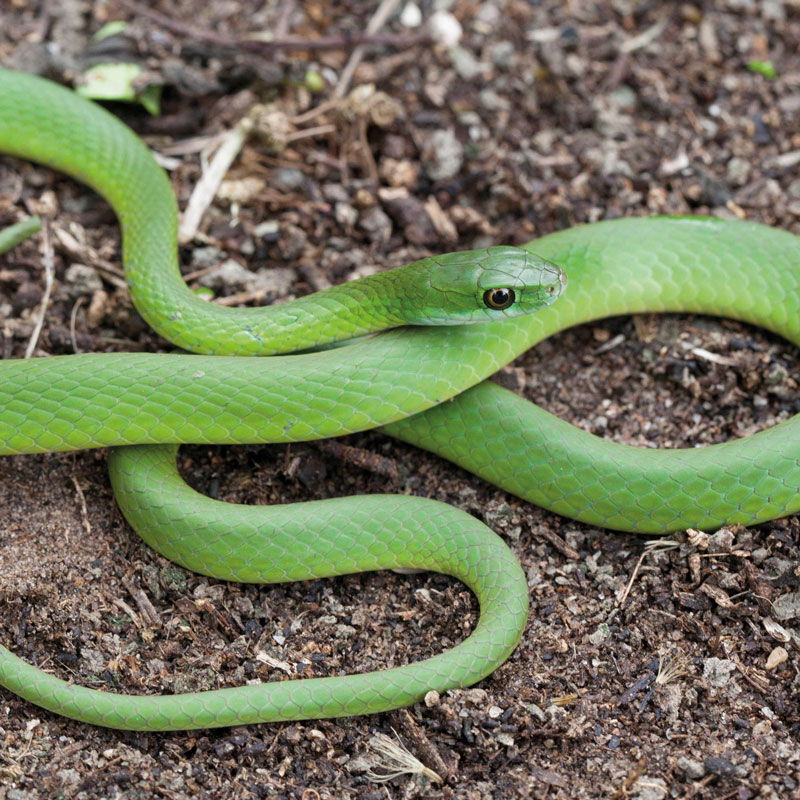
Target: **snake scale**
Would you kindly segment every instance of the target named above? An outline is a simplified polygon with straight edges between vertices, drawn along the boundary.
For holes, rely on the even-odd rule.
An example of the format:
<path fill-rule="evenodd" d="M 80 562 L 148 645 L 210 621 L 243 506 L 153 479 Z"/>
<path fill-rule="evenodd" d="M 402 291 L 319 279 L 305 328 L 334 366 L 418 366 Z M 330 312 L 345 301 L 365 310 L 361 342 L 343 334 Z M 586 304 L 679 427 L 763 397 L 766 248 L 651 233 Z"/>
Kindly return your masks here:
<path fill-rule="evenodd" d="M 524 499 L 593 525 L 627 531 L 654 533 L 768 520 L 800 511 L 800 416 L 796 416 L 751 437 L 699 449 L 660 451 L 627 447 L 589 435 L 484 379 L 540 340 L 566 327 L 611 315 L 659 311 L 687 311 L 731 317 L 758 325 L 800 345 L 800 238 L 786 232 L 747 222 L 697 217 L 623 219 L 586 225 L 545 236 L 524 246 L 441 256 L 270 308 L 229 309 L 199 300 L 182 282 L 177 260 L 177 209 L 169 182 L 139 138 L 107 112 L 49 81 L 0 69 L 0 152 L 50 165 L 93 187 L 113 206 L 122 227 L 125 274 L 134 304 L 149 324 L 178 347 L 198 354 L 92 354 L 0 362 L 0 455 L 108 447 L 111 481 L 124 514 L 148 544 L 189 569 L 230 580 L 280 582 L 394 567 L 433 569 L 458 577 L 476 593 L 482 612 L 473 634 L 453 649 L 424 661 L 368 674 L 282 681 L 167 696 L 130 696 L 86 688 L 55 678 L 0 647 L 0 684 L 47 709 L 90 723 L 125 729 L 168 730 L 371 713 L 414 703 L 430 691 L 470 685 L 496 669 L 512 652 L 526 624 L 528 588 L 518 562 L 498 537 L 470 515 L 431 500 L 407 496 L 361 496 L 266 508 L 219 503 L 192 491 L 176 473 L 176 451 L 179 443 L 295 442 L 375 428 L 441 455 Z M 358 337 L 352 344 L 332 350 L 314 350 L 328 343 Z"/>

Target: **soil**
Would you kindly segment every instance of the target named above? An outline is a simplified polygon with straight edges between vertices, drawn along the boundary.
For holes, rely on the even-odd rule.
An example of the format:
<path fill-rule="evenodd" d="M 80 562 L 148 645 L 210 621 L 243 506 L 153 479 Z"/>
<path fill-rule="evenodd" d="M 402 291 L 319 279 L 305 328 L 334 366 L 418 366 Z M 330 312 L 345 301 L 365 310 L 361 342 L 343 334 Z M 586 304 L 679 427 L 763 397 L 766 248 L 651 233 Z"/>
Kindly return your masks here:
<path fill-rule="evenodd" d="M 161 115 L 152 118 L 138 105 L 110 104 L 165 160 L 182 209 L 202 173 L 201 151 L 258 103 L 267 103 L 270 140 L 250 138 L 181 258 L 192 285 L 206 281 L 229 304 L 273 302 L 441 251 L 517 243 L 582 222 L 668 212 L 746 218 L 800 234 L 800 4 L 795 0 L 694 2 L 463 0 L 418 4 L 424 21 L 443 8 L 462 28 L 455 48 L 421 39 L 411 2 L 385 23 L 340 97 L 345 65 L 377 4 L 358 2 L 221 0 L 153 3 L 169 20 L 157 20 L 121 0 L 8 0 L 0 13 L 0 63 L 70 82 L 92 58 L 137 60 L 163 88 Z M 181 464 L 192 485 L 223 500 L 268 503 L 376 491 L 422 493 L 467 509 L 504 535 L 529 575 L 531 609 L 528 629 L 510 661 L 475 688 L 449 692 L 404 711 L 362 718 L 170 734 L 121 733 L 74 723 L 1 693 L 0 798 L 466 798 L 784 798 L 800 796 L 800 516 L 704 537 L 676 536 L 654 548 L 640 537 L 595 529 L 527 505 L 443 461 L 372 432 L 325 444 L 182 449 Z M 459 640 L 476 623 L 477 606 L 466 588 L 442 576 L 383 573 L 275 587 L 230 585 L 185 572 L 147 549 L 120 518 L 107 482 L 104 452 L 4 458 L 0 463 L 0 639 L 28 660 L 82 684 L 128 692 L 186 691 L 280 678 L 300 664 L 314 676 L 360 671 L 422 659 Z M 800 411 L 798 351 L 780 339 L 739 323 L 686 316 L 611 319 L 561 333 L 504 370 L 497 379 L 579 426 L 625 444 L 694 447 L 751 433 Z M 108 207 L 89 190 L 45 169 L 3 157 L 0 161 L 0 226 L 42 209 L 52 217 L 56 278 L 34 354 L 169 349 L 132 310 L 121 276 L 118 227 Z M 0 259 L 0 324 L 3 358 L 23 357 L 41 313 L 44 281 L 39 237 Z M 371 780 L 375 733 L 394 734 L 443 781 L 405 773 L 383 784 Z M 122 39 L 89 42 L 100 26 L 119 19 L 132 22 Z M 264 32 L 302 39 L 291 48 L 267 49 Z M 319 37 L 339 37 L 339 47 L 311 49 Z"/>

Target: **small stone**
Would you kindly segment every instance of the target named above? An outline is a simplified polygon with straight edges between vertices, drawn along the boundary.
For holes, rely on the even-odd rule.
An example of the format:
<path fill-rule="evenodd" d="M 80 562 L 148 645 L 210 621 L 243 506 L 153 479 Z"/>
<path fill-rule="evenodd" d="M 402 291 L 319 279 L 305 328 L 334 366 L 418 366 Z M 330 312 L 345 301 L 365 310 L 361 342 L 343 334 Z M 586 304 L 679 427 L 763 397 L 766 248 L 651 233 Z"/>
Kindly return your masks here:
<path fill-rule="evenodd" d="M 417 167 L 415 163 L 408 159 L 397 159 L 386 157 L 381 160 L 379 167 L 379 175 L 386 181 L 389 186 L 410 188 L 416 184 L 417 180 Z"/>
<path fill-rule="evenodd" d="M 284 167 L 276 170 L 273 174 L 270 185 L 282 191 L 287 192 L 293 191 L 298 189 L 305 183 L 305 175 L 302 170 L 290 167 Z"/>
<path fill-rule="evenodd" d="M 483 70 L 482 66 L 472 54 L 470 51 L 460 47 L 453 47 L 449 52 L 450 59 L 458 75 L 465 80 L 469 80 L 477 76 Z"/>
<path fill-rule="evenodd" d="M 376 205 L 365 210 L 361 215 L 358 223 L 358 227 L 365 232 L 370 241 L 375 242 L 388 242 L 392 231 L 392 222 L 386 213 Z"/>
<path fill-rule="evenodd" d="M 627 85 L 623 85 L 616 89 L 609 97 L 609 103 L 612 107 L 622 111 L 630 111 L 636 106 L 637 98 L 635 91 Z"/>
<path fill-rule="evenodd" d="M 800 591 L 782 595 L 776 599 L 773 605 L 773 613 L 779 620 L 784 621 L 800 617 Z"/>
<path fill-rule="evenodd" d="M 703 678 L 713 687 L 720 688 L 727 686 L 731 681 L 731 675 L 736 669 L 735 663 L 728 659 L 720 659 L 715 657 L 711 657 L 704 660 Z"/>
<path fill-rule="evenodd" d="M 709 537 L 709 545 L 713 552 L 728 552 L 732 550 L 734 543 L 734 536 L 732 532 L 729 528 L 722 528 Z"/>
<path fill-rule="evenodd" d="M 445 180 L 454 177 L 461 168 L 464 156 L 463 147 L 452 129 L 442 129 L 434 132 L 428 141 L 422 155 L 424 168 L 429 177 L 435 181 Z"/>
<path fill-rule="evenodd" d="M 687 777 L 693 780 L 697 780 L 701 778 L 705 775 L 705 770 L 704 765 L 697 761 L 684 756 L 682 756 L 677 759 L 677 766 Z"/>
<path fill-rule="evenodd" d="M 714 178 L 704 171 L 700 171 L 700 189 L 699 200 L 702 204 L 714 207 L 723 206 L 731 199 L 732 195 L 728 186 L 722 181 Z"/>
<path fill-rule="evenodd" d="M 286 261 L 291 261 L 297 258 L 306 246 L 307 240 L 307 236 L 304 230 L 298 226 L 291 224 L 286 224 L 281 229 L 279 238 L 277 244 L 282 258 Z"/>
<path fill-rule="evenodd" d="M 428 22 L 428 31 L 432 40 L 448 47 L 453 47 L 457 45 L 463 34 L 462 26 L 456 17 L 448 11 L 441 10 L 435 12 L 430 18 Z"/>
<path fill-rule="evenodd" d="M 97 291 L 102 289 L 102 281 L 96 269 L 87 265 L 76 263 L 69 266 L 65 273 L 65 282 L 68 294 L 73 298 L 82 295 L 90 295 Z"/>
<path fill-rule="evenodd" d="M 241 291 L 258 292 L 279 296 L 288 293 L 296 277 L 294 270 L 289 268 L 262 268 L 255 272 L 251 272 L 233 259 L 227 259 L 215 269 L 198 278 L 198 284 L 212 289 L 216 292 L 223 292 L 232 293 Z"/>
<path fill-rule="evenodd" d="M 503 713 L 503 709 L 493 704 L 488 710 L 488 714 L 491 719 L 496 719 L 500 717 Z"/>
<path fill-rule="evenodd" d="M 204 269 L 212 266 L 220 262 L 225 257 L 225 252 L 216 247 L 212 246 L 196 247 L 192 252 L 191 259 L 192 267 L 196 269 Z"/>
<path fill-rule="evenodd" d="M 669 791 L 665 782 L 662 778 L 654 776 L 642 775 L 637 782 L 635 792 L 633 796 L 634 800 L 662 800 L 669 795 Z"/>
<path fill-rule="evenodd" d="M 464 695 L 466 700 L 474 705 L 482 705 L 488 700 L 488 694 L 485 689 L 475 688 L 464 690 Z"/>
<path fill-rule="evenodd" d="M 346 188 L 341 183 L 327 183 L 322 186 L 322 193 L 326 200 L 330 202 L 345 202 L 349 201 L 349 195 Z"/>
<path fill-rule="evenodd" d="M 233 259 L 227 259 L 215 269 L 200 277 L 198 281 L 201 285 L 219 291 L 223 289 L 243 290 L 252 279 L 253 274 L 243 266 Z"/>
<path fill-rule="evenodd" d="M 704 762 L 706 773 L 726 777 L 731 777 L 737 774 L 737 767 L 729 761 L 721 757 L 712 756 L 705 759 Z"/>
<path fill-rule="evenodd" d="M 788 659 L 788 652 L 781 646 L 777 646 L 772 650 L 767 659 L 765 666 L 766 670 L 771 671 L 775 669 Z"/>
<path fill-rule="evenodd" d="M 772 143 L 772 135 L 769 127 L 760 113 L 756 113 L 753 118 L 753 139 L 756 144 L 765 145 Z"/>
<path fill-rule="evenodd" d="M 253 203 L 264 194 L 267 185 L 266 181 L 261 178 L 254 176 L 247 176 L 240 179 L 222 181 L 217 191 L 216 198 L 232 203 L 236 203 L 242 205 L 248 205 Z"/>
<path fill-rule="evenodd" d="M 508 98 L 500 94 L 488 87 L 481 90 L 479 94 L 480 104 L 488 110 L 493 111 L 508 110 L 512 106 Z"/>
<path fill-rule="evenodd" d="M 752 729 L 752 735 L 755 737 L 766 736 L 772 733 L 772 723 L 768 720 L 762 720 L 754 725 Z"/>
<path fill-rule="evenodd" d="M 610 631 L 609 626 L 605 623 L 598 626 L 597 630 L 588 637 L 590 642 L 594 645 L 598 645 L 607 639 L 610 635 Z"/>
<path fill-rule="evenodd" d="M 258 237 L 264 239 L 272 239 L 277 238 L 279 231 L 279 224 L 277 220 L 264 220 L 255 227 L 254 234 Z"/>
<path fill-rule="evenodd" d="M 358 212 L 351 204 L 344 202 L 337 202 L 334 207 L 334 215 L 337 222 L 342 227 L 348 232 L 352 230 L 356 223 L 358 218 Z"/>
<path fill-rule="evenodd" d="M 742 186 L 746 184 L 749 179 L 751 172 L 751 165 L 749 161 L 743 158 L 737 157 L 732 157 L 728 163 L 727 168 L 727 178 L 730 183 L 735 186 Z"/>
<path fill-rule="evenodd" d="M 663 161 L 660 166 L 660 172 L 662 176 L 667 177 L 678 173 L 685 169 L 689 166 L 689 159 L 687 155 L 684 151 L 679 151 L 673 158 Z"/>
<path fill-rule="evenodd" d="M 413 2 L 406 3 L 401 12 L 399 19 L 401 24 L 405 27 L 410 28 L 414 28 L 418 27 L 422 24 L 423 18 L 422 12 L 417 4 Z"/>
<path fill-rule="evenodd" d="M 783 113 L 790 114 L 800 112 L 800 93 L 795 93 L 793 94 L 785 95 L 778 100 L 778 106 Z"/>
<path fill-rule="evenodd" d="M 516 50 L 513 42 L 506 40 L 501 40 L 491 45 L 488 52 L 489 58 L 496 67 L 503 69 L 510 69 L 514 65 L 516 58 Z"/>
<path fill-rule="evenodd" d="M 438 706 L 440 702 L 440 694 L 435 690 L 431 690 L 425 694 L 424 698 L 424 702 L 427 708 L 432 708 Z"/>

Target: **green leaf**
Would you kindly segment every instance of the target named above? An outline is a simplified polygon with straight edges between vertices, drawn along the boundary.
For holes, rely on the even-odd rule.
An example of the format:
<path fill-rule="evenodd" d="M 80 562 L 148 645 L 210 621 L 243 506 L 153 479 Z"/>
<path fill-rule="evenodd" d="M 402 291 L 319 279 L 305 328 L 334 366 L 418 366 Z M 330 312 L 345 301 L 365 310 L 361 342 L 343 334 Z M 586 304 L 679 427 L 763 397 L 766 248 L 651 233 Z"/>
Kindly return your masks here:
<path fill-rule="evenodd" d="M 769 79 L 773 79 L 777 77 L 777 72 L 771 60 L 764 61 L 752 60 L 747 65 L 749 70 L 760 74 Z"/>
<path fill-rule="evenodd" d="M 89 68 L 83 73 L 81 84 L 76 87 L 76 92 L 82 96 L 92 99 L 141 103 L 149 113 L 155 116 L 159 114 L 161 87 L 157 85 L 150 85 L 139 91 L 135 86 L 135 81 L 142 73 L 142 66 L 132 63 L 100 63 Z"/>
<path fill-rule="evenodd" d="M 130 25 L 125 21 L 119 20 L 109 22 L 102 26 L 91 38 L 95 41 L 100 41 L 111 36 L 123 33 Z"/>

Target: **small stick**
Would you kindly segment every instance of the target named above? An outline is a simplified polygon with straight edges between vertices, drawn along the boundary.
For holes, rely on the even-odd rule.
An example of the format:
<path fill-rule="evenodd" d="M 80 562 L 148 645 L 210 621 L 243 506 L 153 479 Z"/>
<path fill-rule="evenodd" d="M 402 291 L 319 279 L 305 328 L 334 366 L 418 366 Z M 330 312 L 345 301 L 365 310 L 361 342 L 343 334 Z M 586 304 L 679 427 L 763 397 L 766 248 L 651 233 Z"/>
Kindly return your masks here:
<path fill-rule="evenodd" d="M 230 131 L 226 134 L 219 148 L 193 190 L 179 226 L 179 242 L 184 243 L 190 241 L 196 234 L 205 211 L 212 202 L 227 171 L 239 153 L 252 127 L 252 121 L 245 117 Z"/>
<path fill-rule="evenodd" d="M 340 76 L 339 81 L 334 90 L 334 96 L 340 98 L 346 95 L 356 69 L 364 57 L 366 50 L 366 41 L 354 49 Z M 399 4 L 399 0 L 383 0 L 368 23 L 365 31 L 368 36 L 376 34 L 385 23 L 388 18 Z"/>
<path fill-rule="evenodd" d="M 120 4 L 136 14 L 148 17 L 174 33 L 224 47 L 252 52 L 257 55 L 269 56 L 276 50 L 302 50 L 351 49 L 354 45 L 363 46 L 383 46 L 408 47 L 429 41 L 428 34 L 379 34 L 368 30 L 365 34 L 349 34 L 321 37 L 314 39 L 288 36 L 267 40 L 251 39 L 238 39 L 183 23 L 132 0 L 120 0 Z"/>
<path fill-rule="evenodd" d="M 50 237 L 50 229 L 49 222 L 45 219 L 42 226 L 43 257 L 45 270 L 45 288 L 41 303 L 39 314 L 25 353 L 24 358 L 29 360 L 33 355 L 37 347 L 50 297 L 54 280 L 54 258 L 53 249 Z"/>
<path fill-rule="evenodd" d="M 81 508 L 81 514 L 84 527 L 86 534 L 91 536 L 92 532 L 92 527 L 89 519 L 87 506 L 84 493 L 80 484 L 74 472 L 71 477 Z"/>
<path fill-rule="evenodd" d="M 73 352 L 77 354 L 81 352 L 77 346 L 76 329 L 77 313 L 84 301 L 84 299 L 81 295 L 76 301 L 73 306 L 70 317 L 70 323 L 69 330 L 71 343 L 73 348 Z"/>

